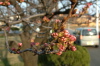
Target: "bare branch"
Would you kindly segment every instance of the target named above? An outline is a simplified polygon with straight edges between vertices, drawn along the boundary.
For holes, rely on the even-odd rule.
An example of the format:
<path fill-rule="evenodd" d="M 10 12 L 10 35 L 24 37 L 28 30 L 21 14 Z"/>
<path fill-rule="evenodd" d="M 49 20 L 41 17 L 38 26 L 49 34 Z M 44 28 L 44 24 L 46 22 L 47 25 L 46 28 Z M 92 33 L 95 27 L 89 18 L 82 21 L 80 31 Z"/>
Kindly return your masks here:
<path fill-rule="evenodd" d="M 28 19 L 29 19 L 42 16 L 46 15 L 46 13 L 40 13 L 42 14 L 38 14 L 30 16 L 26 18 L 22 18 L 22 20 L 17 21 L 9 22 L 9 25 L 14 25 L 15 24 L 22 23 L 22 22 L 27 20 Z M 4 21 L 6 20 L 1 19 Z"/>
<path fill-rule="evenodd" d="M 9 47 L 8 38 L 5 28 L 4 30 L 5 37 L 6 45 L 6 46 L 9 51 Z"/>

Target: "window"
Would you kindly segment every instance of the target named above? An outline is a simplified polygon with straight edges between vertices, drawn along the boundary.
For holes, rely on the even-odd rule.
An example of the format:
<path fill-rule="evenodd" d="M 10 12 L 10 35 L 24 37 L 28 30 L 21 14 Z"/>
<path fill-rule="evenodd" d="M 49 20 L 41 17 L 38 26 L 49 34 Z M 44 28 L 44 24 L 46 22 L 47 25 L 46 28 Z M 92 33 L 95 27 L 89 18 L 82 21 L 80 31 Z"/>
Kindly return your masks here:
<path fill-rule="evenodd" d="M 97 35 L 96 29 L 83 29 L 82 34 L 84 36 L 88 36 Z"/>

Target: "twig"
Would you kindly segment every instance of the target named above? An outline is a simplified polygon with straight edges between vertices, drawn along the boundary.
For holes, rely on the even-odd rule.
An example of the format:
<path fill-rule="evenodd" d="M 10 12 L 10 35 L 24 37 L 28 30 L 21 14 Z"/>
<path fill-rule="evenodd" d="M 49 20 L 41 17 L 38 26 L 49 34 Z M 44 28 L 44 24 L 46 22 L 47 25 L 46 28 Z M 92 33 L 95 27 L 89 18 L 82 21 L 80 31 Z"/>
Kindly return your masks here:
<path fill-rule="evenodd" d="M 6 44 L 7 49 L 9 50 L 9 47 L 8 38 L 6 30 L 4 29 L 5 38 Z"/>

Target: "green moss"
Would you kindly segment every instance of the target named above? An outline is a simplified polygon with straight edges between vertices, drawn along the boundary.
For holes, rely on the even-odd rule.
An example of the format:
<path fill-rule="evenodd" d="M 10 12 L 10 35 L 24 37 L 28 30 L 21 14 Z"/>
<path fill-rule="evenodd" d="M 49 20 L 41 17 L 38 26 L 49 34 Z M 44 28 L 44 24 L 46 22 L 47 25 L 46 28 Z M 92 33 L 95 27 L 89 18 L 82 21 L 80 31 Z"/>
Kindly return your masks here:
<path fill-rule="evenodd" d="M 48 65 L 53 66 L 66 66 L 64 65 L 71 66 L 79 66 L 77 65 L 82 66 L 89 66 L 90 64 L 90 56 L 86 48 L 85 47 L 77 46 L 76 44 L 77 50 L 78 51 L 70 51 L 70 50 L 65 52 L 60 56 L 53 54 L 47 55 L 43 55 L 41 56 L 40 54 L 39 59 L 39 64 L 38 62 L 39 66 L 50 66 Z"/>

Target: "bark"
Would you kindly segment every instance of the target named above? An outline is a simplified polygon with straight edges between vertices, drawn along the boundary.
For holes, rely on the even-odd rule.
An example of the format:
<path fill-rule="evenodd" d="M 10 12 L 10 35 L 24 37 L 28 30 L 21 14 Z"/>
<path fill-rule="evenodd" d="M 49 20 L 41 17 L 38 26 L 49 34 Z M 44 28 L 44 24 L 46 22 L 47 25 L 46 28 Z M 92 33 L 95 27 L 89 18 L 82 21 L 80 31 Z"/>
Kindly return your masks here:
<path fill-rule="evenodd" d="M 30 51 L 26 52 L 20 54 L 24 62 L 24 66 L 37 66 L 38 58 L 38 56 L 33 56 L 32 52 L 28 52 Z M 30 48 L 30 41 L 31 37 L 30 39 L 31 36 L 28 31 L 29 28 L 25 27 L 23 29 L 24 32 L 20 35 L 22 43 L 23 43 L 23 47 L 21 48 L 22 50 L 25 49 Z M 19 5 L 17 4 L 15 0 L 10 0 L 11 4 L 16 8 L 17 12 L 21 13 L 20 15 L 21 17 L 25 17 L 24 13 L 22 13 L 20 12 L 24 12 L 23 11 Z M 22 24 L 25 25 L 27 24 Z"/>
<path fill-rule="evenodd" d="M 21 53 L 21 57 L 22 57 L 24 62 L 24 66 L 39 66 L 37 65 L 38 59 L 38 55 L 35 56 L 31 53 L 33 52 L 26 51 L 28 52 Z M 21 36 L 21 38 L 23 45 L 22 49 L 25 49 L 30 47 L 30 34 L 28 32 L 24 32 Z"/>
<path fill-rule="evenodd" d="M 38 66 L 37 61 L 38 63 L 38 56 L 36 55 L 37 56 L 32 56 L 34 55 L 30 52 L 26 52 L 22 54 L 24 55 L 22 57 L 24 61 L 24 66 Z"/>

